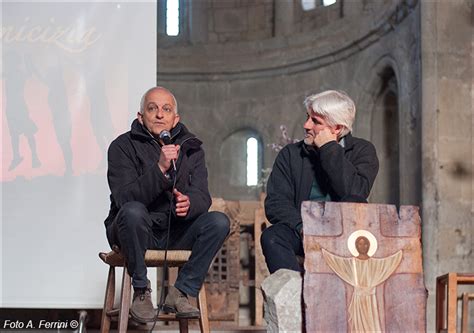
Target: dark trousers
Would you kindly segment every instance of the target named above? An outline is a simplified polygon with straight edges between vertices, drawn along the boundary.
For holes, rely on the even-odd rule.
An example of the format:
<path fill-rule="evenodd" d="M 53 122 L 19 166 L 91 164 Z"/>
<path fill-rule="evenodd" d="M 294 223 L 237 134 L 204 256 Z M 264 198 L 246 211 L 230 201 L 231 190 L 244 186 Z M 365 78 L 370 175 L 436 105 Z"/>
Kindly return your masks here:
<path fill-rule="evenodd" d="M 301 237 L 297 231 L 284 224 L 274 224 L 263 231 L 261 238 L 261 243 L 264 256 L 270 273 L 272 273 L 282 268 L 302 272 L 303 268 L 298 261 L 297 256 L 304 256 L 304 251 Z"/>
<path fill-rule="evenodd" d="M 171 227 L 168 249 L 192 250 L 192 253 L 188 262 L 180 269 L 175 287 L 191 296 L 196 297 L 203 283 L 213 258 L 222 245 L 230 229 L 230 222 L 226 215 L 219 212 L 209 212 L 203 214 L 193 221 L 171 220 Z M 107 237 L 110 245 L 118 245 L 126 259 L 128 271 L 132 278 L 132 284 L 134 288 L 143 288 L 147 286 L 147 269 L 144 262 L 144 256 L 147 249 L 164 249 L 166 245 L 167 230 L 152 230 L 153 222 L 149 212 L 143 203 L 134 201 L 123 205 L 119 211 L 113 223 L 106 227 Z"/>

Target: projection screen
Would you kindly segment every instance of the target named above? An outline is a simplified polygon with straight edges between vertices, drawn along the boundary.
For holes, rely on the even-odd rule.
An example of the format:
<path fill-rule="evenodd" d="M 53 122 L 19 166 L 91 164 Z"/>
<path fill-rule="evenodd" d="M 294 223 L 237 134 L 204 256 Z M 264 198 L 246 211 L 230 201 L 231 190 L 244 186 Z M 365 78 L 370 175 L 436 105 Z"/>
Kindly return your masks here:
<path fill-rule="evenodd" d="M 109 249 L 103 223 L 109 208 L 109 191 L 106 179 L 106 152 L 109 144 L 117 135 L 127 131 L 139 108 L 139 101 L 144 91 L 156 83 L 156 2 L 75 2 L 3 1 L 1 5 L 2 73 L 2 126 L 1 201 L 0 292 L 1 306 L 5 308 L 102 308 L 107 268 L 98 258 L 97 253 Z"/>

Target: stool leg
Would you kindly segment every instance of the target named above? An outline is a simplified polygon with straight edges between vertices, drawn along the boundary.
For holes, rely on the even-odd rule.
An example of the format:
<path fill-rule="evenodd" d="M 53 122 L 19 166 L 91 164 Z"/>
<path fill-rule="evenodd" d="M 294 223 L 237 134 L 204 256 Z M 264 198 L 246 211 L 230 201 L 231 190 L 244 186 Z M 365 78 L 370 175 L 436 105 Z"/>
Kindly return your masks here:
<path fill-rule="evenodd" d="M 188 333 L 188 319 L 179 319 L 179 332 L 182 333 Z"/>
<path fill-rule="evenodd" d="M 203 283 L 198 295 L 197 302 L 198 307 L 200 311 L 199 326 L 200 324 L 201 333 L 208 333 L 210 332 L 210 328 L 208 314 L 207 300 L 206 296 L 205 283 Z"/>
<path fill-rule="evenodd" d="M 131 278 L 125 265 L 123 271 L 122 285 L 120 303 L 119 315 L 118 332 L 121 333 L 127 333 L 129 311 L 131 299 Z"/>
<path fill-rule="evenodd" d="M 461 329 L 461 333 L 468 333 L 468 324 L 469 312 L 468 308 L 469 302 L 469 294 L 467 293 L 463 293 L 462 296 L 462 318 Z"/>
<path fill-rule="evenodd" d="M 114 300 L 115 292 L 115 267 L 111 266 L 110 265 L 107 281 L 104 304 L 102 313 L 101 322 L 101 333 L 108 333 L 110 330 L 111 318 L 107 315 L 108 311 L 112 310 Z"/>

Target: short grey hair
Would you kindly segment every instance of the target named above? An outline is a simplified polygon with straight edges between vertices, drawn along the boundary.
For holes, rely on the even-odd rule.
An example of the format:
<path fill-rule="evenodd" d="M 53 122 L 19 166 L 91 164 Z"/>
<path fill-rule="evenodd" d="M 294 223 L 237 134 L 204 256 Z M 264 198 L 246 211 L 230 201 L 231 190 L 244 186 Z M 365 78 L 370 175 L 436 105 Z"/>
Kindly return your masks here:
<path fill-rule="evenodd" d="M 345 92 L 334 90 L 330 90 L 311 95 L 304 100 L 304 104 L 307 110 L 311 110 L 319 116 L 325 119 L 330 126 L 342 125 L 343 129 L 339 135 L 339 139 L 352 131 L 352 126 L 355 118 L 356 108 L 353 101 Z"/>
<path fill-rule="evenodd" d="M 145 100 L 147 95 L 152 91 L 157 89 L 159 90 L 163 90 L 167 92 L 172 96 L 175 106 L 175 114 L 178 114 L 178 104 L 176 99 L 173 93 L 169 90 L 165 88 L 160 86 L 156 86 L 149 89 L 144 93 L 140 101 L 140 112 L 142 115 L 145 107 Z"/>

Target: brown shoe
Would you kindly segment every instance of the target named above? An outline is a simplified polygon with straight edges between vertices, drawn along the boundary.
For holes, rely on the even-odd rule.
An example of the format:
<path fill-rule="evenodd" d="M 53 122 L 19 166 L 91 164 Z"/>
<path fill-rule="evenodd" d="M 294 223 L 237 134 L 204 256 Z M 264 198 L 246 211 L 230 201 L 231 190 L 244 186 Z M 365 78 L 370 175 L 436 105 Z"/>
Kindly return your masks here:
<path fill-rule="evenodd" d="M 140 323 L 144 323 L 154 321 L 156 314 L 151 298 L 151 292 L 150 283 L 148 280 L 148 287 L 141 290 L 134 291 L 132 304 L 130 310 L 131 315 L 134 320 Z"/>
<path fill-rule="evenodd" d="M 175 313 L 177 318 L 200 318 L 200 311 L 195 307 L 190 304 L 186 294 L 183 293 L 179 290 L 173 286 L 170 286 L 168 293 L 163 306 L 164 312 Z"/>

